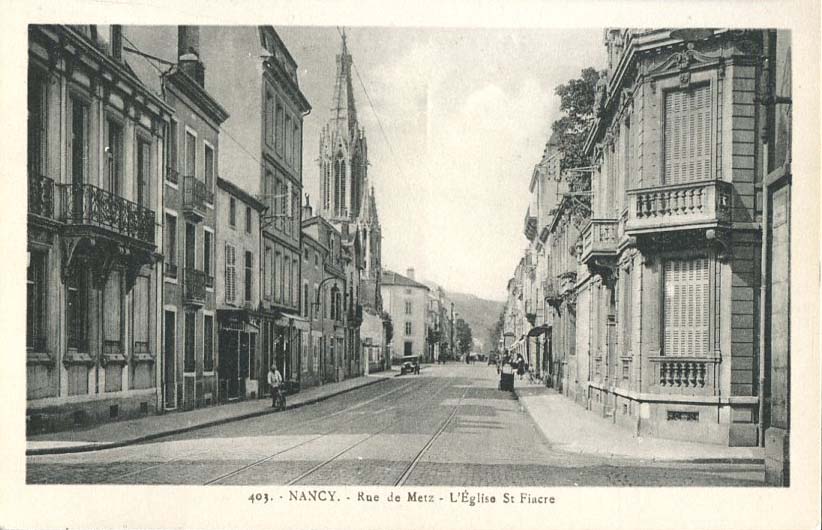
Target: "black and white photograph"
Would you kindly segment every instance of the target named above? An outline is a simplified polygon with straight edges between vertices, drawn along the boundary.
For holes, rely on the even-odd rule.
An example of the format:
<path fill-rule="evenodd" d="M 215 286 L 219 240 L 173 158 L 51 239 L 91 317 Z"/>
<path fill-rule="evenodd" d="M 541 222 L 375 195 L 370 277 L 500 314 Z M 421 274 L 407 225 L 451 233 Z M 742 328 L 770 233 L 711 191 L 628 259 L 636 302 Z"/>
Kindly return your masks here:
<path fill-rule="evenodd" d="M 498 522 L 476 520 L 472 527 L 548 528 L 556 509 L 579 511 L 607 492 L 656 495 L 690 513 L 689 495 L 728 495 L 752 510 L 762 510 L 764 495 L 819 498 L 819 460 L 796 443 L 819 447 L 819 425 L 818 277 L 797 276 L 797 256 L 806 256 L 805 273 L 818 266 L 819 214 L 796 206 L 819 203 L 818 54 L 799 47 L 798 39 L 819 44 L 817 28 L 803 34 L 785 23 L 679 24 L 601 24 L 568 18 L 564 25 L 362 23 L 292 20 L 277 12 L 240 24 L 177 14 L 164 18 L 70 17 L 71 25 L 35 17 L 15 26 L 25 47 L 14 50 L 18 106 L 16 185 L 4 181 L 21 214 L 3 225 L 20 240 L 12 251 L 27 274 L 5 306 L 14 338 L 6 355 L 18 358 L 25 328 L 25 360 L 12 375 L 22 404 L 6 413 L 20 429 L 8 458 L 20 460 L 16 491 L 95 498 L 94 491 L 167 497 L 150 511 L 186 506 L 204 490 L 227 500 L 211 522 L 129 519 L 129 526 L 170 528 L 272 524 L 275 512 L 301 526 L 358 528 L 419 527 L 430 512 L 447 528 L 471 508 L 491 512 Z M 812 528 L 820 522 L 810 503 L 778 506 Z M 660 507 L 641 527 L 691 527 L 684 514 L 668 522 Z M 90 513 L 58 525 L 71 528 L 107 525 Z M 811 144 L 793 132 L 795 118 L 813 121 Z M 568 524 L 600 526 L 604 512 Z M 339 512 L 320 524 L 305 512 Z M 814 96 L 804 110 L 796 86 Z"/>

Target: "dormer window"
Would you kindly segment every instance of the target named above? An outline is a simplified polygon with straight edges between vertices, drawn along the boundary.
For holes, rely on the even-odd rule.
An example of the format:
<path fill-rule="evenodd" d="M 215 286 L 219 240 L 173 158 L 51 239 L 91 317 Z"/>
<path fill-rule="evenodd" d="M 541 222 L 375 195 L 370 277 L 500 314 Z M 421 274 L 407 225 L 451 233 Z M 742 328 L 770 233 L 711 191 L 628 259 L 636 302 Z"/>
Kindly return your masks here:
<path fill-rule="evenodd" d="M 95 25 L 91 27 L 91 36 L 95 41 L 100 49 L 105 53 L 115 59 L 120 60 L 122 56 L 122 27 L 118 25 Z"/>

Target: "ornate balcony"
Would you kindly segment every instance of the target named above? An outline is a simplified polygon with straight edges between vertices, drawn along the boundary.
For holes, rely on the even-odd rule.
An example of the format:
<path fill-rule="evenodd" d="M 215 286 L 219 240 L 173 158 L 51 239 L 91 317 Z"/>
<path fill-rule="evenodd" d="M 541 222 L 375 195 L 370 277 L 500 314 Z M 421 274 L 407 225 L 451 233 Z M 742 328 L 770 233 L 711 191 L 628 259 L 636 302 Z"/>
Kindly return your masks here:
<path fill-rule="evenodd" d="M 176 169 L 169 166 L 167 167 L 166 178 L 167 181 L 173 184 L 178 184 L 179 178 L 179 173 Z"/>
<path fill-rule="evenodd" d="M 185 268 L 183 280 L 184 285 L 183 292 L 183 303 L 187 305 L 201 306 L 205 304 L 206 282 L 206 276 L 204 272 L 191 268 Z"/>
<path fill-rule="evenodd" d="M 523 232 L 529 241 L 533 241 L 537 234 L 537 217 L 531 214 L 529 207 L 526 213 L 524 221 L 524 228 Z"/>
<path fill-rule="evenodd" d="M 689 395 L 713 395 L 716 378 L 716 372 L 720 361 L 720 357 L 699 357 L 655 356 L 650 358 L 653 368 L 653 377 L 652 384 L 659 392 Z"/>
<path fill-rule="evenodd" d="M 576 272 L 567 272 L 560 274 L 557 278 L 559 282 L 559 286 L 558 288 L 560 296 L 564 295 L 574 289 L 576 285 L 577 276 Z"/>
<path fill-rule="evenodd" d="M 561 302 L 562 298 L 557 287 L 555 282 L 551 279 L 547 279 L 542 281 L 542 290 L 545 301 L 551 305 L 556 306 Z"/>
<path fill-rule="evenodd" d="M 89 184 L 59 184 L 61 208 L 60 220 L 67 225 L 67 232 L 84 231 L 93 231 L 103 234 L 109 235 L 148 247 L 153 247 L 155 240 L 155 215 L 154 211 L 110 192 Z"/>
<path fill-rule="evenodd" d="M 191 175 L 187 175 L 183 177 L 183 211 L 185 216 L 194 221 L 200 221 L 204 218 L 206 210 L 205 204 L 207 200 L 207 196 L 205 183 Z"/>
<path fill-rule="evenodd" d="M 724 181 L 712 180 L 698 182 L 629 190 L 629 212 L 625 228 L 626 235 L 633 236 L 656 232 L 713 228 L 730 223 L 732 184 Z"/>
<path fill-rule="evenodd" d="M 617 255 L 618 233 L 618 224 L 616 220 L 612 219 L 591 219 L 582 231 L 581 236 L 582 247 L 581 252 L 581 261 L 586 264 L 601 258 L 612 258 Z"/>
<path fill-rule="evenodd" d="M 34 173 L 29 173 L 28 190 L 28 213 L 50 219 L 54 217 L 54 181 L 47 177 Z"/>

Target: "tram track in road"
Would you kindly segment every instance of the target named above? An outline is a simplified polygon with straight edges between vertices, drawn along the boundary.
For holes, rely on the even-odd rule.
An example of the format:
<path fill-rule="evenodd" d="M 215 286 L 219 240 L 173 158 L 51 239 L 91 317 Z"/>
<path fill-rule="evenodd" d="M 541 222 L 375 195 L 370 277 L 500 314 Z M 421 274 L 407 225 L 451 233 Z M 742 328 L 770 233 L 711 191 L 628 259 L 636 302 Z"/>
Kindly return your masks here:
<path fill-rule="evenodd" d="M 280 435 L 286 434 L 298 430 L 303 429 L 307 426 L 317 422 L 327 420 L 363 407 L 369 404 L 401 391 L 405 390 L 414 385 L 413 381 L 408 383 L 398 386 L 388 391 L 348 407 L 304 421 L 298 424 L 288 426 L 283 430 L 277 431 L 271 434 Z M 102 482 L 104 484 L 116 484 L 125 479 L 134 477 L 162 467 L 185 461 L 191 458 L 207 454 L 212 450 L 211 448 L 184 454 L 159 463 L 153 464 L 138 470 L 132 471 L 118 475 Z M 296 448 L 299 444 L 288 449 Z"/>
<path fill-rule="evenodd" d="M 445 419 L 408 464 L 393 485 L 402 486 L 413 472 L 419 462 L 448 426 L 456 415 L 470 387 L 467 387 L 463 392 L 457 403 Z M 288 482 L 287 486 L 295 485 L 334 462 L 353 449 L 383 433 L 404 419 L 399 417 L 377 431 L 349 445 L 329 458 L 311 468 Z M 439 388 L 429 399 L 433 400 L 443 391 L 451 388 L 448 384 Z M 398 408 L 401 406 L 397 405 L 391 408 Z"/>
<path fill-rule="evenodd" d="M 334 428 L 303 441 L 277 451 L 272 454 L 245 465 L 237 469 L 209 480 L 203 485 L 215 485 L 229 478 L 235 477 L 249 470 L 267 462 L 278 456 L 301 447 L 318 440 L 333 435 L 340 428 L 338 426 Z M 320 469 L 346 452 L 391 427 L 398 420 L 394 420 L 381 430 L 366 437 L 349 446 L 329 459 L 289 482 L 290 485 Z M 410 387 L 415 386 L 415 382 L 409 382 L 408 384 L 361 403 L 338 412 L 318 419 L 325 419 L 360 408 L 365 405 L 401 390 L 406 390 Z M 354 416 L 345 423 L 352 423 L 361 418 Z M 399 408 L 399 404 L 382 411 Z M 399 397 L 406 395 L 411 392 L 400 392 Z M 430 380 L 425 382 L 430 385 L 432 381 Z"/>

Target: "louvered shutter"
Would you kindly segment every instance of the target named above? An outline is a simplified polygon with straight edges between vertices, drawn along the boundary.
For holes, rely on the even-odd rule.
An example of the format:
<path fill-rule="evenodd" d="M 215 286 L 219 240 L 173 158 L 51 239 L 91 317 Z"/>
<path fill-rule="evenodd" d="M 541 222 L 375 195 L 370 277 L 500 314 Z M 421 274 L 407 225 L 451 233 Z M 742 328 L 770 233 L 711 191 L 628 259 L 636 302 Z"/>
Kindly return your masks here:
<path fill-rule="evenodd" d="M 664 271 L 664 354 L 671 356 L 703 356 L 709 353 L 709 289 L 708 262 L 707 258 L 687 259 L 674 259 L 666 261 Z"/>
<path fill-rule="evenodd" d="M 235 267 L 235 261 L 234 248 L 230 245 L 226 243 L 225 252 L 225 290 L 226 302 L 233 302 L 235 298 L 236 288 L 235 282 L 236 278 Z"/>
<path fill-rule="evenodd" d="M 693 88 L 668 92 L 665 96 L 664 144 L 665 166 L 665 184 L 673 184 L 710 179 L 711 93 L 709 84 Z"/>

